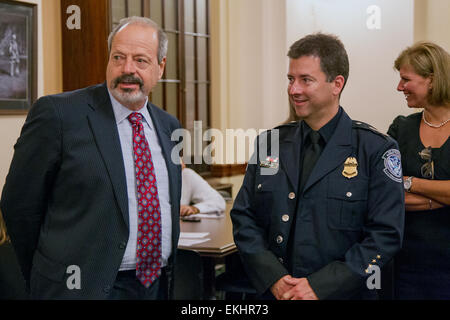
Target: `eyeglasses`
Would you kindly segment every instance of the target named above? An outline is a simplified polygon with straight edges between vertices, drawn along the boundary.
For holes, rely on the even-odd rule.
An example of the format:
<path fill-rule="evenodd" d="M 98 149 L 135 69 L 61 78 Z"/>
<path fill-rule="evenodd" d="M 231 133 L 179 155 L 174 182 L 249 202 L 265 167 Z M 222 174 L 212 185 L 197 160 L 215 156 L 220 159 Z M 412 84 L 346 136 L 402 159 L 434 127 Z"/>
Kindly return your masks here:
<path fill-rule="evenodd" d="M 432 151 L 431 147 L 424 148 L 424 149 L 418 153 L 420 155 L 421 159 L 427 161 L 426 163 L 422 165 L 421 170 L 422 177 L 429 179 L 434 179 L 434 163 L 432 160 Z"/>

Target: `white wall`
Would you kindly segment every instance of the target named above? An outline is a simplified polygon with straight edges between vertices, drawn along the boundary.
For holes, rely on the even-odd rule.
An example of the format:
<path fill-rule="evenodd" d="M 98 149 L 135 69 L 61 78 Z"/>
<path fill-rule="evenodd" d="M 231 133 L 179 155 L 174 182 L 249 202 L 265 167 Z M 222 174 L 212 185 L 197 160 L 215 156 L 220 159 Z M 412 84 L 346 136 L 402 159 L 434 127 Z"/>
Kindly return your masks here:
<path fill-rule="evenodd" d="M 349 81 L 346 86 L 341 97 L 341 104 L 352 118 L 370 123 L 381 131 L 385 133 L 393 119 L 399 114 L 408 114 L 412 111 L 406 107 L 403 95 L 396 91 L 397 84 L 399 79 L 398 73 L 393 70 L 393 63 L 399 53 L 413 42 L 414 24 L 414 0 L 341 0 L 337 1 L 329 0 L 286 0 L 286 16 L 287 42 L 288 46 L 305 35 L 311 33 L 319 31 L 336 34 L 343 42 L 348 52 L 350 63 L 350 70 Z M 369 30 L 366 24 L 371 15 L 366 12 L 367 8 L 372 5 L 379 6 L 381 22 L 380 29 Z"/>
<path fill-rule="evenodd" d="M 415 41 L 420 41 L 425 40 L 435 42 L 441 46 L 450 53 L 450 38 L 449 34 L 450 28 L 450 1 L 446 0 L 415 0 Z"/>
<path fill-rule="evenodd" d="M 214 128 L 222 129 L 229 128 L 270 128 L 286 118 L 288 114 L 284 92 L 286 91 L 285 80 L 286 76 L 285 63 L 287 50 L 286 45 L 285 10 L 284 1 L 276 0 L 213 0 L 211 6 L 212 62 L 212 87 L 213 97 L 212 101 L 213 109 L 212 124 Z"/>
<path fill-rule="evenodd" d="M 285 64 L 287 50 L 286 45 L 285 10 L 284 1 L 276 0 L 213 0 L 211 4 L 211 39 L 212 111 L 212 127 L 220 130 L 224 135 L 226 129 L 243 129 L 242 133 L 249 129 L 263 129 L 272 128 L 287 118 L 288 112 L 287 101 L 285 96 L 286 86 L 286 75 Z M 215 163 L 221 164 L 225 163 L 246 162 L 253 149 L 253 138 L 247 147 L 245 159 L 232 158 L 236 153 L 232 145 L 224 142 L 223 149 L 215 151 Z"/>

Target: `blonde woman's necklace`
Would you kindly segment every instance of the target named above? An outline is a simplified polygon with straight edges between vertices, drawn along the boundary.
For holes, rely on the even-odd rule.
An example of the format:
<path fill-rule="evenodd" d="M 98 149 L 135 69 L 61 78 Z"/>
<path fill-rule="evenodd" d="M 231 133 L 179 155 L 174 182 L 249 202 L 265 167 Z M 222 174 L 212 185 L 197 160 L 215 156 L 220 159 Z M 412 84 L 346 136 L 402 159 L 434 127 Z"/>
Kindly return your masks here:
<path fill-rule="evenodd" d="M 422 118 L 424 122 L 424 123 L 433 128 L 439 128 L 443 126 L 450 121 L 450 118 L 446 120 L 441 123 L 436 125 L 431 123 L 426 120 L 425 116 L 425 112 L 422 112 Z"/>

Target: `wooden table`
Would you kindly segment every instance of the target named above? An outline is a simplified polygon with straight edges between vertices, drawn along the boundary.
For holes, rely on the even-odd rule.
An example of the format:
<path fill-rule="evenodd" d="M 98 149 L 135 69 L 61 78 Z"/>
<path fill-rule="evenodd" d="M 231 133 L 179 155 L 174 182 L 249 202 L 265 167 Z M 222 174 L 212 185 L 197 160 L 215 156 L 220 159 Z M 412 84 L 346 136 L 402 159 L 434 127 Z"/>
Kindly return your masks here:
<path fill-rule="evenodd" d="M 192 222 L 180 221 L 180 226 L 181 232 L 210 232 L 207 237 L 211 240 L 190 246 L 177 246 L 180 249 L 197 251 L 203 260 L 204 286 L 204 298 L 209 299 L 215 296 L 215 266 L 219 259 L 237 251 L 233 238 L 231 217 L 230 216 L 230 211 L 232 207 L 232 202 L 227 202 L 226 209 L 223 217 L 217 218 L 202 218 L 200 222 Z"/>
<path fill-rule="evenodd" d="M 192 222 L 180 221 L 180 228 L 181 232 L 209 232 L 208 241 L 190 246 L 178 246 L 179 249 L 192 250 L 197 251 L 201 256 L 219 257 L 223 257 L 237 250 L 233 239 L 232 228 L 232 224 L 230 216 L 230 211 L 232 207 L 232 203 L 227 203 L 226 209 L 224 215 L 221 217 L 215 218 L 202 218 L 200 222 Z"/>

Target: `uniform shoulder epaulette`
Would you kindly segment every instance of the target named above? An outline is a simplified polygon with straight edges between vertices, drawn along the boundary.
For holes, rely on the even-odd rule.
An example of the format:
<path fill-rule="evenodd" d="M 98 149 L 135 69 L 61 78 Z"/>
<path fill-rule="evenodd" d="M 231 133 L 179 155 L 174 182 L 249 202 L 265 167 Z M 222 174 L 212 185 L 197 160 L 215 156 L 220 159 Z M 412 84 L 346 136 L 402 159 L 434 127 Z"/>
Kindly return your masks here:
<path fill-rule="evenodd" d="M 352 127 L 354 128 L 366 130 L 370 131 L 376 134 L 386 138 L 389 137 L 388 135 L 380 131 L 371 125 L 361 121 L 356 120 L 352 120 Z"/>
<path fill-rule="evenodd" d="M 293 127 L 294 127 L 298 126 L 299 122 L 300 121 L 290 121 L 292 122 L 285 123 L 277 126 L 272 129 L 288 128 Z"/>

